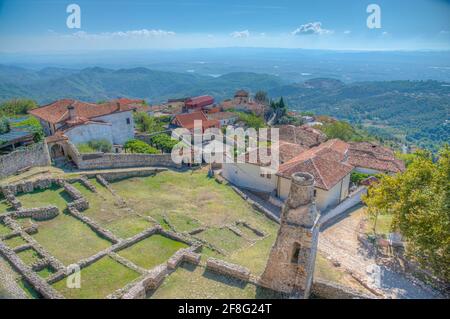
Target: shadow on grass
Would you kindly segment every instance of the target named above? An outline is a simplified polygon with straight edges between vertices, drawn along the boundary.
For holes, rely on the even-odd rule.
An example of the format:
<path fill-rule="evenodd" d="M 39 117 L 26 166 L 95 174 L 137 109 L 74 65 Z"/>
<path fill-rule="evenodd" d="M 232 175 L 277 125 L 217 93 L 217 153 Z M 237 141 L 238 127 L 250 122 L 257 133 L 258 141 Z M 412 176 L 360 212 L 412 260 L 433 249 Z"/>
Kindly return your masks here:
<path fill-rule="evenodd" d="M 209 270 L 205 269 L 204 273 L 202 274 L 205 278 L 219 282 L 226 285 L 235 287 L 240 289 L 244 289 L 247 285 L 248 283 L 244 281 L 234 278 L 216 273 Z"/>

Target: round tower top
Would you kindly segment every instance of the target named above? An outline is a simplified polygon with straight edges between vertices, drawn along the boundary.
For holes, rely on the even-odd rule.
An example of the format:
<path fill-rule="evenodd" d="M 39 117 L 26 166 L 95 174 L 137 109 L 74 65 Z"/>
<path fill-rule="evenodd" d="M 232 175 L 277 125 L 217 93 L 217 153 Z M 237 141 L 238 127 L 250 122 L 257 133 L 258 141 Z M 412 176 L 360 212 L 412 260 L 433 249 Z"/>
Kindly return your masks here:
<path fill-rule="evenodd" d="M 297 172 L 292 175 L 292 182 L 300 186 L 312 186 L 314 183 L 314 178 L 311 174 L 304 172 Z"/>

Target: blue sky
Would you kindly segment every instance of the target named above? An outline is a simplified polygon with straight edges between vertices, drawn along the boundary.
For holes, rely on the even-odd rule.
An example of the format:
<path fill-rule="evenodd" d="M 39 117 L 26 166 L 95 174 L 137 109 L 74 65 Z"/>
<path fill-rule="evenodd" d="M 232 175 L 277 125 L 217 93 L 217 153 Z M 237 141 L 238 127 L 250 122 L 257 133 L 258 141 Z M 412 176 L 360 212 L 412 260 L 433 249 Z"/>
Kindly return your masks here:
<path fill-rule="evenodd" d="M 136 0 L 121 1 L 117 0 L 73 0 L 67 1 L 45 0 L 0 0 L 0 52 L 101 50 L 110 49 L 171 49 L 239 46 L 246 47 L 270 47 L 349 50 L 398 50 L 450 49 L 450 0 L 316 0 L 312 1 L 290 0 Z M 66 7 L 73 2 L 81 7 L 81 29 L 69 29 L 66 25 Z M 381 29 L 369 29 L 365 23 L 369 15 L 366 11 L 367 6 L 374 3 L 381 7 Z"/>

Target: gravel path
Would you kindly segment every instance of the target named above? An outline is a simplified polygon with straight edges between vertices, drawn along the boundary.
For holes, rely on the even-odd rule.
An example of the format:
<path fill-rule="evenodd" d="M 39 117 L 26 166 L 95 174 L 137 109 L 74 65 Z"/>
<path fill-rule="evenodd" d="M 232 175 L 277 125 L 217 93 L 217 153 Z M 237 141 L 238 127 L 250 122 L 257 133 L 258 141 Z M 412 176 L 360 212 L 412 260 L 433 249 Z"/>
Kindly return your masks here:
<path fill-rule="evenodd" d="M 378 266 L 375 262 L 374 258 L 367 257 L 362 251 L 357 238 L 359 227 L 359 223 L 364 214 L 363 209 L 359 208 L 350 213 L 344 218 L 322 231 L 319 238 L 319 250 L 329 257 L 334 261 L 336 261 L 345 269 L 351 273 L 374 291 L 380 293 L 384 298 L 407 299 L 427 299 L 442 298 L 440 294 L 432 289 L 426 288 L 423 284 L 419 285 L 408 278 L 403 274 L 391 270 L 383 266 Z"/>

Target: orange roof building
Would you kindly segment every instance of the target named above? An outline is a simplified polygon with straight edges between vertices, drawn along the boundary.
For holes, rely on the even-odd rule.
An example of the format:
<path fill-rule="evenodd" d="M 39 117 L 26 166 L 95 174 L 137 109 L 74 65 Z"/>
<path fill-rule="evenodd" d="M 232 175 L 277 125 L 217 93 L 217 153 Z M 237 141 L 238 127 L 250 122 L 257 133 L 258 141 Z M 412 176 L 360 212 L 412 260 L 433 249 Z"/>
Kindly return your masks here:
<path fill-rule="evenodd" d="M 220 122 L 217 120 L 209 120 L 204 112 L 200 111 L 198 112 L 188 113 L 176 115 L 172 122 L 172 124 L 176 126 L 185 128 L 193 132 L 194 128 L 195 121 L 201 121 L 202 131 L 203 131 L 209 128 L 220 128 Z"/>
<path fill-rule="evenodd" d="M 49 138 L 50 141 L 55 140 L 60 140 L 62 135 L 66 136 L 74 143 L 81 143 L 96 139 L 105 139 L 114 144 L 123 144 L 128 140 L 134 138 L 134 123 L 132 113 L 134 111 L 143 105 L 143 100 L 123 98 L 118 99 L 98 104 L 85 102 L 72 99 L 62 99 L 30 111 L 29 113 L 39 119 L 46 135 L 54 138 Z"/>

